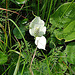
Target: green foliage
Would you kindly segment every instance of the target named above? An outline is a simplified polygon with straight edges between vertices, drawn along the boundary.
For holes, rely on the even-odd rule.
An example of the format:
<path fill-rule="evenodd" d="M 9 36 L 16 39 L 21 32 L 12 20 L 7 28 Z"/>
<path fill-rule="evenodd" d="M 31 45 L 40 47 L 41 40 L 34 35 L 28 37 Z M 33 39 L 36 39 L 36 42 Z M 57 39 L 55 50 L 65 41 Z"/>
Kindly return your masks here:
<path fill-rule="evenodd" d="M 19 21 L 18 25 L 19 23 L 19 28 L 23 35 L 24 37 L 25 35 L 25 31 L 29 30 L 28 29 L 28 27 L 24 25 L 27 23 L 28 19 L 24 19 L 20 21 Z M 18 39 L 22 39 L 22 37 L 20 33 L 16 27 L 15 27 L 13 31 L 13 33 L 16 37 Z"/>
<path fill-rule="evenodd" d="M 51 23 L 56 27 L 59 28 L 64 28 L 69 25 L 72 21 L 75 21 L 75 3 L 65 3 L 63 4 L 51 15 L 50 22 Z"/>
<path fill-rule="evenodd" d="M 64 51 L 64 52 L 66 55 L 66 59 L 69 63 L 74 64 L 75 64 L 75 42 L 71 42 L 73 43 L 69 43 Z"/>
<path fill-rule="evenodd" d="M 8 74 L 9 75 L 13 75 L 15 67 L 16 66 L 13 66 L 9 69 Z"/>
<path fill-rule="evenodd" d="M 1 34 L 2 32 L 0 28 L 0 40 L 2 36 Z"/>
<path fill-rule="evenodd" d="M 44 25 L 47 27 L 47 31 L 45 36 L 47 40 L 46 50 L 41 50 L 37 49 L 36 54 L 33 60 L 31 68 L 34 74 L 35 75 L 75 75 L 75 38 L 75 1 L 73 0 L 1 0 L 0 5 L 0 75 L 14 75 L 12 74 L 21 75 L 31 75 L 30 69 L 31 61 L 35 51 L 36 47 L 34 40 L 34 39 L 29 33 L 29 25 L 32 20 L 35 16 L 33 15 L 40 16 L 42 20 L 44 20 L 46 24 Z M 7 10 L 5 9 L 6 7 L 7 9 Z M 50 22 L 49 20 L 50 17 Z"/>
<path fill-rule="evenodd" d="M 17 28 L 14 28 L 13 33 L 17 38 L 18 39 L 22 39 L 22 37 Z M 24 26 L 20 26 L 19 28 L 24 36 L 25 36 L 25 30 Z"/>
<path fill-rule="evenodd" d="M 75 40 L 75 34 L 74 36 L 75 32 L 75 28 L 74 30 L 75 26 L 75 14 L 74 16 L 75 12 L 75 3 L 71 4 L 72 3 L 66 3 L 62 5 L 61 5 L 53 15 L 51 15 L 50 21 L 54 26 L 55 28 L 59 28 L 58 29 L 54 31 L 56 37 L 60 40 L 65 39 L 65 43 L 66 42 L 70 41 Z M 65 11 L 65 12 L 64 13 L 64 11 Z"/>
<path fill-rule="evenodd" d="M 63 29 L 59 30 L 55 30 L 55 33 L 56 37 L 60 40 L 65 39 L 65 43 L 66 42 L 70 41 L 75 40 L 75 34 L 74 36 L 75 32 L 75 21 L 72 21 L 68 26 Z"/>
<path fill-rule="evenodd" d="M 0 74 L 1 74 L 5 71 L 2 69 L 4 69 L 2 65 L 0 65 Z"/>
<path fill-rule="evenodd" d="M 74 68 L 75 65 L 75 64 L 71 66 L 73 72 L 75 72 L 75 66 Z"/>
<path fill-rule="evenodd" d="M 7 55 L 1 51 L 0 52 L 0 65 L 1 65 L 7 62 L 8 58 L 7 60 Z"/>

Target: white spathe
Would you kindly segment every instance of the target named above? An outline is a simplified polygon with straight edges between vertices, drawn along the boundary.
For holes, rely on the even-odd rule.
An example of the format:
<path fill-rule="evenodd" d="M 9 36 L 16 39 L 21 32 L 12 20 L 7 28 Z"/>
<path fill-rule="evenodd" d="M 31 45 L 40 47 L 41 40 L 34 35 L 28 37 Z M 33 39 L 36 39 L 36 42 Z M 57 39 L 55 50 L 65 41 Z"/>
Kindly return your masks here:
<path fill-rule="evenodd" d="M 37 46 L 37 48 L 42 49 L 46 50 L 45 49 L 46 45 L 46 38 L 43 36 L 39 37 L 37 37 L 36 36 L 35 43 Z"/>
<path fill-rule="evenodd" d="M 43 25 L 45 24 L 43 20 L 41 20 L 41 18 L 36 16 L 31 22 L 29 26 L 29 32 L 32 36 L 36 37 L 40 37 L 44 35 L 46 32 L 46 27 Z"/>

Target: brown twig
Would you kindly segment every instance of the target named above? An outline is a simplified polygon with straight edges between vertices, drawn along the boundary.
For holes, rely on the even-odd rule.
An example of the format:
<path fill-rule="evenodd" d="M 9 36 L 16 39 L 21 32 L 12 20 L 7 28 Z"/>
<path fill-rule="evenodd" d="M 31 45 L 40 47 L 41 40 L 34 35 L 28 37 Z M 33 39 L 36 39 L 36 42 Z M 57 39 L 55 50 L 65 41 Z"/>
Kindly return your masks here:
<path fill-rule="evenodd" d="M 19 44 L 20 52 L 21 54 L 21 45 L 19 41 L 16 37 L 17 36 L 14 36 L 18 43 Z"/>
<path fill-rule="evenodd" d="M 33 72 L 31 68 L 33 60 L 34 60 L 36 54 L 37 48 L 36 46 L 36 49 L 32 58 L 29 70 L 30 70 L 31 74 L 33 75 Z"/>
<path fill-rule="evenodd" d="M 27 18 L 21 15 L 17 12 L 6 9 L 2 8 L 0 8 L 0 10 L 8 11 L 19 15 L 26 19 Z"/>

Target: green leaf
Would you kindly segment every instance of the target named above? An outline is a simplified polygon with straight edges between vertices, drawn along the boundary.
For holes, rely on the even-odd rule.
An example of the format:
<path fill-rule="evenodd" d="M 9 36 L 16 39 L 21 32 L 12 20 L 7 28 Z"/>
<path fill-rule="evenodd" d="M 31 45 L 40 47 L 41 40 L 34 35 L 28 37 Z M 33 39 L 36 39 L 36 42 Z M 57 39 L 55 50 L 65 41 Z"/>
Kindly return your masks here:
<path fill-rule="evenodd" d="M 66 58 L 65 60 L 66 54 L 61 52 L 59 57 L 60 57 L 58 60 L 59 63 L 56 64 L 59 65 L 58 71 L 62 73 L 66 73 L 65 72 L 67 69 L 67 63 L 68 65 Z M 56 67 L 58 67 L 57 65 Z"/>
<path fill-rule="evenodd" d="M 64 3 L 66 4 L 61 5 L 56 11 L 55 13 L 51 15 L 50 21 L 53 25 L 53 27 L 54 25 L 56 29 L 57 27 L 58 29 L 54 31 L 56 37 L 60 40 L 65 39 L 65 43 L 66 42 L 70 41 L 75 40 L 75 3 Z M 65 13 L 64 14 L 64 12 L 65 12 Z"/>
<path fill-rule="evenodd" d="M 61 30 L 59 30 L 59 29 L 54 31 L 54 32 L 56 36 L 59 40 L 65 39 L 65 43 L 66 42 L 70 41 L 75 40 L 75 21 L 72 21 L 67 27 Z"/>
<path fill-rule="evenodd" d="M 7 55 L 1 51 L 0 52 L 0 65 L 1 65 L 7 62 Z"/>
<path fill-rule="evenodd" d="M 13 31 L 13 33 L 18 39 L 22 39 L 22 37 L 17 28 L 15 27 Z M 24 26 L 20 26 L 19 28 L 24 36 L 25 36 L 25 27 Z"/>
<path fill-rule="evenodd" d="M 20 56 L 19 56 L 15 69 L 13 75 L 17 75 L 19 69 L 20 61 Z"/>
<path fill-rule="evenodd" d="M 69 25 L 72 21 L 75 21 L 75 2 L 74 3 L 68 2 L 68 3 L 65 3 L 61 5 L 51 16 L 50 18 L 50 23 L 53 24 L 55 27 L 58 27 L 58 28 L 64 28 Z M 66 11 L 66 12 L 65 11 Z M 65 13 L 64 13 L 65 12 Z M 64 15 L 63 14 L 64 14 Z M 62 16 L 63 15 L 63 16 Z"/>
<path fill-rule="evenodd" d="M 67 56 L 66 59 L 69 63 L 74 64 L 75 64 L 75 42 L 71 42 L 73 43 L 69 43 L 66 48 L 64 52 Z"/>
<path fill-rule="evenodd" d="M 55 74 L 52 75 L 63 75 L 63 72 L 64 74 L 67 69 L 65 65 L 64 66 L 63 61 L 62 63 L 58 63 L 54 65 L 53 69 L 53 73 Z"/>
<path fill-rule="evenodd" d="M 59 58 L 55 58 L 58 59 L 56 63 L 54 63 L 54 67 L 53 67 L 52 71 L 54 74 L 52 75 L 63 75 L 63 73 L 65 73 L 67 69 L 67 60 L 65 59 L 66 55 L 65 53 L 60 52 L 59 55 L 55 55 Z M 52 57 L 52 59 L 53 59 L 53 58 Z"/>
<path fill-rule="evenodd" d="M 27 0 L 17 0 L 15 1 L 19 4 L 23 4 L 27 2 Z"/>

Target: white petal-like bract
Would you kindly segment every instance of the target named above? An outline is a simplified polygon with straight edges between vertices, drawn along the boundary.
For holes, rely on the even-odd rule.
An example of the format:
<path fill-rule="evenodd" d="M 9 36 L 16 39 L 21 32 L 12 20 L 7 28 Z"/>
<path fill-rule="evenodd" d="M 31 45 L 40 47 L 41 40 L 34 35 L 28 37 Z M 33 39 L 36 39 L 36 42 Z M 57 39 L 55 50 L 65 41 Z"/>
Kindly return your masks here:
<path fill-rule="evenodd" d="M 43 20 L 41 20 L 41 18 L 36 16 L 30 23 L 29 28 L 29 33 L 33 36 L 35 37 L 35 43 L 37 46 L 37 48 L 42 49 L 46 50 L 45 49 L 46 43 L 46 38 L 43 36 L 46 32 L 46 27 L 44 26 L 45 24 Z"/>
<path fill-rule="evenodd" d="M 43 35 L 42 37 L 36 37 L 35 42 L 35 43 L 37 46 L 37 48 L 42 49 L 46 50 L 45 49 L 46 45 L 46 39 Z"/>
<path fill-rule="evenodd" d="M 40 25 L 44 26 L 44 24 L 45 24 L 43 20 L 39 19 L 41 18 L 36 16 L 31 22 L 29 27 L 32 28 L 36 25 L 39 25 L 42 26 Z"/>
<path fill-rule="evenodd" d="M 43 20 L 40 19 L 40 17 L 35 17 L 31 22 L 29 26 L 29 32 L 32 36 L 36 37 L 40 37 L 44 35 L 46 32 L 46 27 L 43 25 L 45 24 Z"/>

